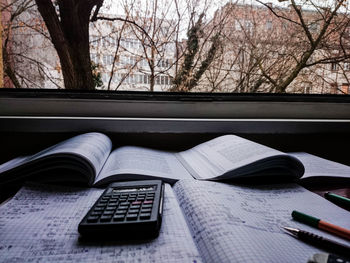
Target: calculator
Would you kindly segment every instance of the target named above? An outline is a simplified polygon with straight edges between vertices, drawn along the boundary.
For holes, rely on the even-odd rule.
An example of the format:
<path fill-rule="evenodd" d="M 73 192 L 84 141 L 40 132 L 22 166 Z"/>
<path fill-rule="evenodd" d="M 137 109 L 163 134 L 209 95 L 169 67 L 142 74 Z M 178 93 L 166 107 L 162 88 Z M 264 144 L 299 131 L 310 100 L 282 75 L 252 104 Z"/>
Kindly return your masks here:
<path fill-rule="evenodd" d="M 160 180 L 146 180 L 144 181 L 133 181 L 113 183 L 109 185 L 85 216 L 80 223 L 78 227 L 78 231 L 82 237 L 93 237 L 113 239 L 126 239 L 153 238 L 158 237 L 162 219 L 164 191 L 164 183 Z"/>

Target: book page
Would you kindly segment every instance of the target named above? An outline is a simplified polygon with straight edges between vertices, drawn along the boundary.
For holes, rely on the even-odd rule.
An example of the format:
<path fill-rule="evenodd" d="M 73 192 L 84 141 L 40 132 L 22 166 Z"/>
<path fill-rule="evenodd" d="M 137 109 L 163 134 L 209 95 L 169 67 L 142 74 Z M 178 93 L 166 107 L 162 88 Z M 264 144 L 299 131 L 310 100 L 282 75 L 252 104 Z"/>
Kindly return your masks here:
<path fill-rule="evenodd" d="M 124 146 L 113 151 L 108 158 L 105 165 L 96 179 L 96 185 L 108 181 L 128 179 L 139 179 L 155 177 L 166 179 L 170 182 L 174 182 L 180 179 L 188 179 L 192 177 L 186 169 L 185 169 L 172 152 L 163 151 L 133 146 Z M 137 177 L 137 175 L 143 175 L 143 177 Z"/>
<path fill-rule="evenodd" d="M 40 185 L 23 187 L 15 197 L 0 208 L 0 262 L 101 262 L 202 262 L 175 196 L 170 186 L 166 184 L 165 193 L 163 220 L 159 237 L 153 240 L 137 241 L 80 241 L 77 230 L 79 222 L 104 190 L 97 189 L 66 188 L 44 185 Z"/>
<path fill-rule="evenodd" d="M 74 154 L 82 157 L 91 164 L 95 176 L 99 172 L 108 156 L 111 150 L 112 146 L 112 142 L 106 135 L 99 133 L 91 132 L 93 133 L 88 133 L 79 135 L 74 137 L 52 146 L 31 156 L 23 157 L 16 158 L 5 163 L 0 166 L 0 173 L 4 172 L 16 167 L 33 162 L 41 158 L 49 157 L 51 155 L 57 155 L 64 156 L 68 154 Z M 52 165 L 46 166 L 45 169 L 55 168 L 53 161 Z M 65 168 L 64 164 L 65 163 L 61 162 L 57 165 L 63 166 L 60 168 Z M 72 167 L 77 169 L 81 166 L 75 165 Z M 68 164 L 66 159 L 67 166 L 73 164 Z M 39 165 L 36 169 L 40 169 Z"/>
<path fill-rule="evenodd" d="M 201 144 L 178 154 L 179 158 L 184 164 L 186 168 L 190 169 L 194 177 L 198 179 L 211 179 L 219 176 L 229 171 L 251 163 L 257 160 L 277 155 L 284 155 L 284 153 L 268 147 L 234 135 L 225 135 Z"/>
<path fill-rule="evenodd" d="M 312 254 L 321 251 L 317 248 L 309 245 L 285 233 L 280 227 L 286 226 L 300 228 L 349 245 L 350 242 L 293 220 L 291 214 L 294 209 L 343 227 L 350 228 L 350 213 L 340 208 L 319 196 L 295 184 L 267 186 L 238 186 L 215 182 L 194 180 L 178 181 L 174 186 L 174 190 L 204 261 L 209 262 L 241 262 L 262 263 L 260 262 L 293 263 L 306 262 Z"/>
<path fill-rule="evenodd" d="M 305 172 L 302 179 L 312 177 L 335 177 L 350 178 L 350 166 L 339 163 L 332 161 L 310 154 L 303 152 L 293 152 L 289 154 L 294 156 L 301 160 L 305 168 Z"/>

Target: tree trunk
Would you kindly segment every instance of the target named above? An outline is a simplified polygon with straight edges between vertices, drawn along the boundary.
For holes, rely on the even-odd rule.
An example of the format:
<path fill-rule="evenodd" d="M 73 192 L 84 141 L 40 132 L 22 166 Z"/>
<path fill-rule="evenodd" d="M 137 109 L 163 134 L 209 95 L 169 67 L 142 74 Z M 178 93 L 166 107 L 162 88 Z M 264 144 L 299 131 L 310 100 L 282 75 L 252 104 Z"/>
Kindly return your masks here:
<path fill-rule="evenodd" d="M 101 3 L 101 1 L 95 0 L 61 0 L 57 1 L 59 8 L 60 20 L 53 5 L 51 0 L 35 0 L 39 11 L 43 18 L 50 34 L 52 43 L 57 51 L 60 60 L 64 81 L 65 89 L 77 89 L 92 90 L 94 89 L 94 85 L 91 67 L 89 44 L 89 20 L 93 6 Z"/>

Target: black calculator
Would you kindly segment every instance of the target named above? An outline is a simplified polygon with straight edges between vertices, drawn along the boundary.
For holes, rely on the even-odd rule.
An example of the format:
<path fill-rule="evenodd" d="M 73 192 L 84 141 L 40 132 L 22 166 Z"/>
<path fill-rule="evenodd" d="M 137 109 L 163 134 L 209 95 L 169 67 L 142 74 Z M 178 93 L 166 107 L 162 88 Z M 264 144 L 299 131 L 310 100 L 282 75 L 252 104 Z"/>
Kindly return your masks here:
<path fill-rule="evenodd" d="M 131 181 L 114 183 L 110 184 L 79 224 L 78 231 L 83 237 L 93 237 L 113 239 L 125 239 L 154 238 L 158 236 L 161 224 L 162 218 L 164 191 L 164 183 L 160 180 L 146 180 L 144 181 Z"/>

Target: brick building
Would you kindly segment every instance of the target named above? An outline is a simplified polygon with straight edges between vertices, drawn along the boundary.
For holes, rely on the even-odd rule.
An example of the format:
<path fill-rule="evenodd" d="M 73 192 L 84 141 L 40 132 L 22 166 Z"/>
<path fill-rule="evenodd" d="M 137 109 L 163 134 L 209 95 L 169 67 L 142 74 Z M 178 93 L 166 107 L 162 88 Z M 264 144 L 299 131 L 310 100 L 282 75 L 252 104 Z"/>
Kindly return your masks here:
<path fill-rule="evenodd" d="M 289 93 L 326 93 L 349 94 L 350 65 L 349 30 L 349 16 L 344 12 L 339 12 L 332 21 L 324 36 L 312 52 L 311 56 L 307 60 L 307 65 L 297 72 L 297 65 L 308 54 L 312 44 L 316 43 L 323 27 L 325 18 L 330 15 L 330 9 L 324 9 L 323 13 L 310 9 L 299 9 L 308 32 L 301 26 L 299 18 L 292 6 L 286 8 L 276 7 L 271 4 L 264 6 L 228 4 L 216 12 L 214 19 L 210 22 L 213 28 L 221 23 L 222 49 L 223 51 L 206 73 L 206 77 L 201 80 L 201 87 L 208 91 L 243 92 L 279 92 L 277 88 L 289 77 L 296 72 L 297 77 L 289 84 L 285 91 Z M 311 44 L 309 37 L 313 40 Z"/>

